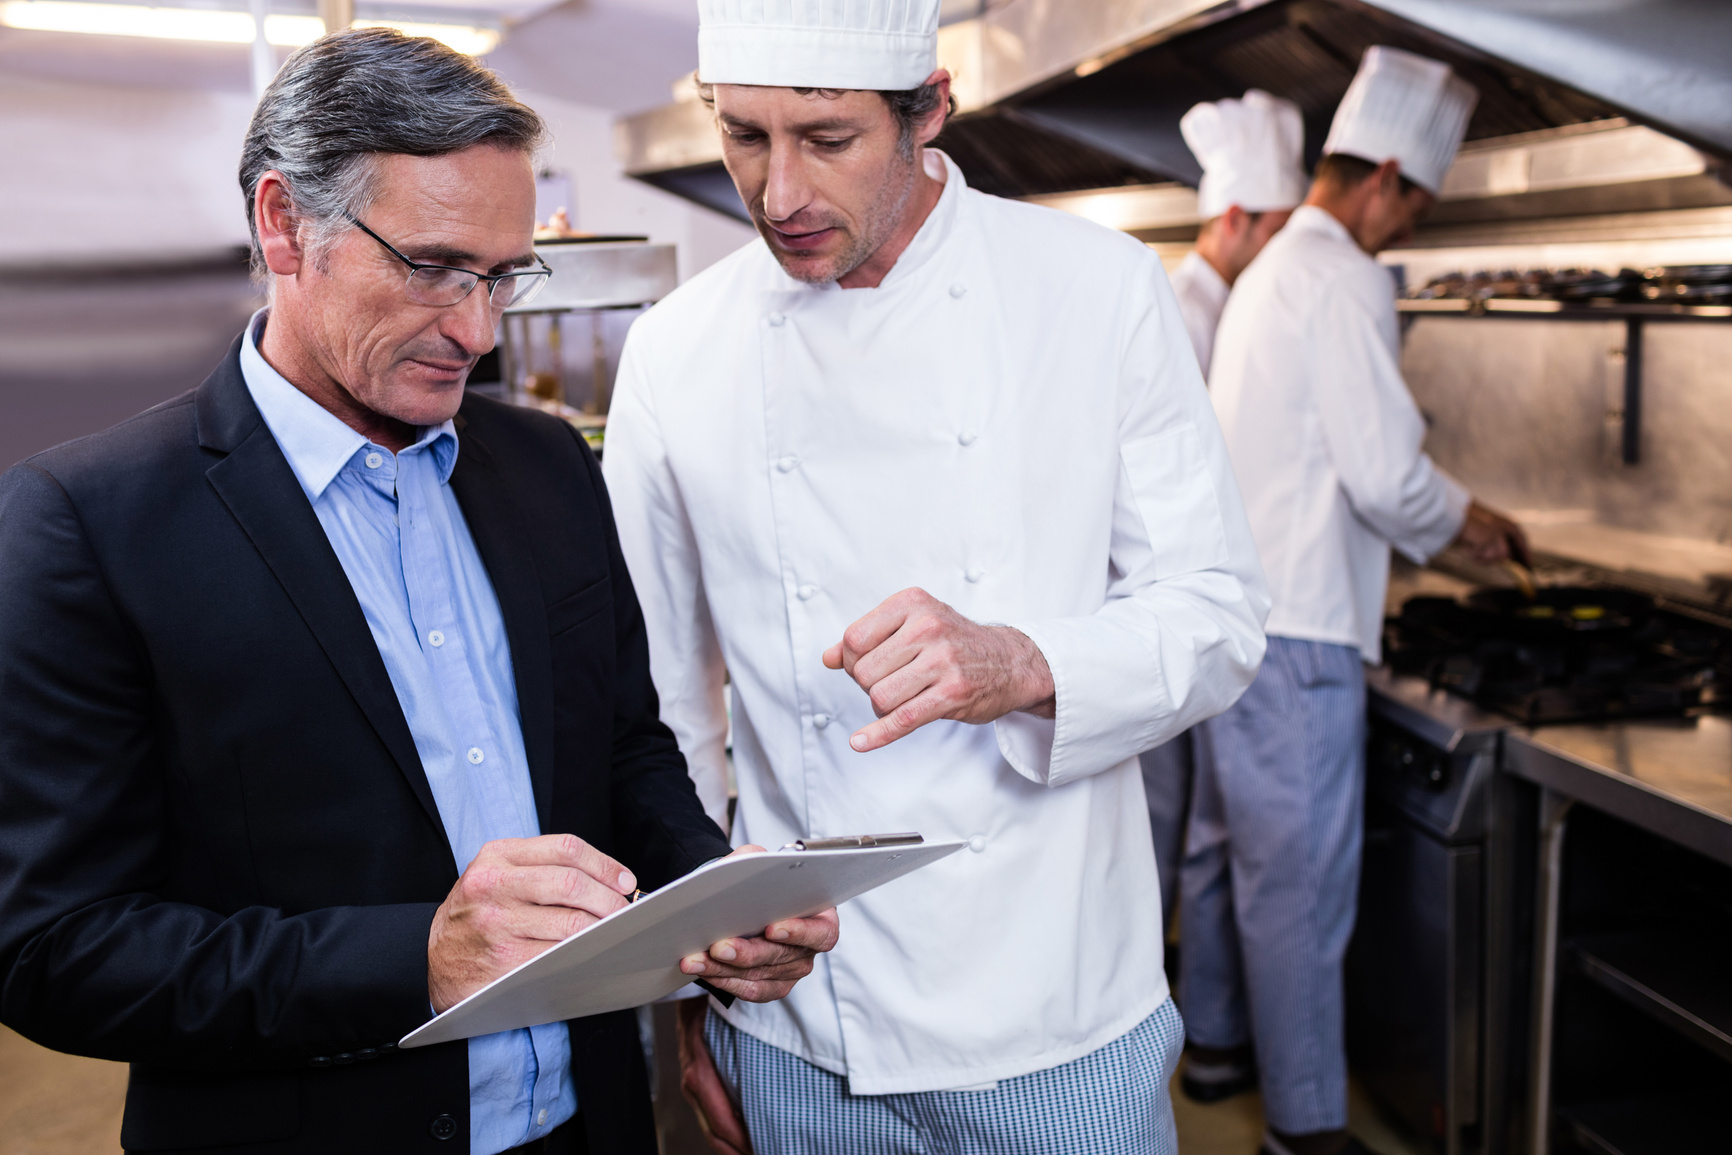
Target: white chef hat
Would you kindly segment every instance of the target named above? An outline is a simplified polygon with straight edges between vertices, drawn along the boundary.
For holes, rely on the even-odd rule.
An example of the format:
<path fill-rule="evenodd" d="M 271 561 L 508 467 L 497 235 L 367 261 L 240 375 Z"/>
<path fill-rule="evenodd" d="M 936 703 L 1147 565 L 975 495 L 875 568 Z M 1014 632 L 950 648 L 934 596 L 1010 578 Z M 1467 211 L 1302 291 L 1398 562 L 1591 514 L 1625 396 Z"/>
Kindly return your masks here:
<path fill-rule="evenodd" d="M 937 67 L 937 31 L 942 0 L 699 0 L 699 78 L 706 83 L 892 91 L 918 88 Z"/>
<path fill-rule="evenodd" d="M 1254 88 L 1241 98 L 1194 105 L 1180 121 L 1180 129 L 1186 142 L 1204 170 L 1198 189 L 1199 217 L 1210 221 L 1235 204 L 1250 213 L 1294 208 L 1305 199 L 1308 184 L 1302 168 L 1303 126 L 1301 112 L 1295 104 Z"/>
<path fill-rule="evenodd" d="M 1478 97 L 1475 87 L 1455 76 L 1447 64 L 1384 45 L 1367 48 L 1359 69 L 1337 111 L 1324 148 L 1325 154 L 1342 153 L 1380 164 L 1395 158 L 1404 176 L 1436 194 L 1459 148 Z"/>

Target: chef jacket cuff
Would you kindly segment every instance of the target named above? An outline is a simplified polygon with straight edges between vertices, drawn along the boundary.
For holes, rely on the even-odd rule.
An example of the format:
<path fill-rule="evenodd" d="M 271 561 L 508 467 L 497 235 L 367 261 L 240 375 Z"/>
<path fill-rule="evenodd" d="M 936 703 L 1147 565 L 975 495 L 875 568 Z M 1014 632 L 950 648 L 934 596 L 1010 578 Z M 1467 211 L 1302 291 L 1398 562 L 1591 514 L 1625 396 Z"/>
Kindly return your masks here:
<path fill-rule="evenodd" d="M 1431 532 L 1420 535 L 1411 543 L 1411 548 L 1404 548 L 1400 551 L 1416 564 L 1423 565 L 1450 545 L 1459 534 L 1464 524 L 1472 498 L 1470 491 L 1442 470 L 1438 469 L 1435 475 L 1442 489 L 1442 501 L 1447 515 L 1438 522 Z"/>
<path fill-rule="evenodd" d="M 1165 687 L 1157 669 L 1151 677 L 1142 662 L 1134 675 L 1127 667 L 1125 645 L 1131 641 L 1121 629 L 1097 618 L 1051 620 L 1035 624 L 1006 623 L 1029 636 L 1046 659 L 1055 688 L 1055 717 L 1047 720 L 1025 712 L 1012 712 L 993 723 L 1000 752 L 1015 771 L 1030 780 L 1053 788 L 1110 768 L 1144 748 L 1165 739 L 1164 728 L 1140 721 L 1161 715 Z M 1126 683 L 1136 685 L 1136 692 L 1126 692 Z"/>

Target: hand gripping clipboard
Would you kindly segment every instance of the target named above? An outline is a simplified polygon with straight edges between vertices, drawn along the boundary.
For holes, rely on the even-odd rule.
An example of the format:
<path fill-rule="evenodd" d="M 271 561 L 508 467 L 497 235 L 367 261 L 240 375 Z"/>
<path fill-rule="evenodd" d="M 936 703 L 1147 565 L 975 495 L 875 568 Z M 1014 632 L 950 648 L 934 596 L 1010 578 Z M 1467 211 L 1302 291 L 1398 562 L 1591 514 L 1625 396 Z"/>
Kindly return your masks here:
<path fill-rule="evenodd" d="M 875 844 L 870 837 L 808 840 L 777 851 L 717 859 L 598 921 L 499 978 L 405 1036 L 398 1046 L 413 1048 L 634 1007 L 660 999 L 693 981 L 677 967 L 682 957 L 703 951 L 721 938 L 760 936 L 767 925 L 784 918 L 805 916 L 841 903 L 958 851 L 966 842 Z M 841 842 L 850 848 L 828 849 Z"/>

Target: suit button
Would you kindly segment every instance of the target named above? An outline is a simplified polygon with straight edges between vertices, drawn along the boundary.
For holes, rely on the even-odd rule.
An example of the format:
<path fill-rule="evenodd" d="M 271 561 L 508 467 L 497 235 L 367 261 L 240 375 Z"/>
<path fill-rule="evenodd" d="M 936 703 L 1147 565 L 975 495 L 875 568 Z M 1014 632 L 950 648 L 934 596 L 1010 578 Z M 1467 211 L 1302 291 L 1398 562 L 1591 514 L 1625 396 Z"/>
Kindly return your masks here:
<path fill-rule="evenodd" d="M 395 1051 L 398 1046 L 394 1043 L 386 1043 L 381 1045 L 376 1049 L 380 1054 L 384 1054 Z"/>
<path fill-rule="evenodd" d="M 452 1139 L 457 1133 L 457 1122 L 450 1114 L 441 1114 L 432 1120 L 429 1130 L 433 1138 L 442 1141 Z"/>
<path fill-rule="evenodd" d="M 352 1053 L 339 1053 L 333 1057 L 333 1061 L 339 1065 L 348 1065 L 354 1063 L 355 1057 Z"/>
<path fill-rule="evenodd" d="M 356 1060 L 367 1061 L 374 1059 L 378 1056 L 378 1051 L 373 1048 L 363 1048 L 355 1053 Z"/>
<path fill-rule="evenodd" d="M 328 1056 L 315 1056 L 309 1060 L 310 1066 L 317 1068 L 327 1067 L 332 1065 L 332 1059 Z"/>

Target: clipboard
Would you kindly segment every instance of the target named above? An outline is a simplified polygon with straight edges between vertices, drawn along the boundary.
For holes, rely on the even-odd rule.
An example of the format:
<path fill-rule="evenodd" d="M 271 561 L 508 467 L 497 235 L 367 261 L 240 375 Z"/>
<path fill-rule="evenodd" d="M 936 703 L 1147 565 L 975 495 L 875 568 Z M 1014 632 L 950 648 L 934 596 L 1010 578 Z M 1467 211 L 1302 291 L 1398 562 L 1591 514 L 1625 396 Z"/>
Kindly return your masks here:
<path fill-rule="evenodd" d="M 844 902 L 949 855 L 967 845 L 960 841 L 930 843 L 905 841 L 919 836 L 863 836 L 855 838 L 806 840 L 775 851 L 716 859 L 583 929 L 477 991 L 400 1039 L 399 1047 L 408 1049 L 629 1008 L 656 1001 L 693 981 L 679 969 L 679 961 L 727 937 L 757 937 L 775 920 L 808 915 Z"/>

